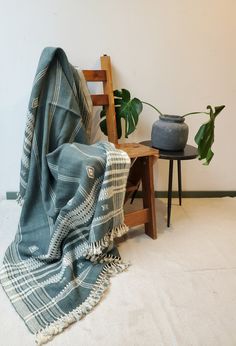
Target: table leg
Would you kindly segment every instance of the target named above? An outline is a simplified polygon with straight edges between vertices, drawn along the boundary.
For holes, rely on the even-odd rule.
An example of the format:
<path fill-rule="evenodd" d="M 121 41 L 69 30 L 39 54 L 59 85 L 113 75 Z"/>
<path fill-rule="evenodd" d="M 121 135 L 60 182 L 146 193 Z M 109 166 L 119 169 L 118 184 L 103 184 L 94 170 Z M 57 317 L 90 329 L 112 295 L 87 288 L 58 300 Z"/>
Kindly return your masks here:
<path fill-rule="evenodd" d="M 167 227 L 170 227 L 171 209 L 172 197 L 172 189 L 173 173 L 173 160 L 169 160 L 169 174 L 168 191 L 168 198 L 167 215 Z"/>
<path fill-rule="evenodd" d="M 178 174 L 178 190 L 179 202 L 180 207 L 182 203 L 182 187 L 181 172 L 181 160 L 177 160 Z"/>

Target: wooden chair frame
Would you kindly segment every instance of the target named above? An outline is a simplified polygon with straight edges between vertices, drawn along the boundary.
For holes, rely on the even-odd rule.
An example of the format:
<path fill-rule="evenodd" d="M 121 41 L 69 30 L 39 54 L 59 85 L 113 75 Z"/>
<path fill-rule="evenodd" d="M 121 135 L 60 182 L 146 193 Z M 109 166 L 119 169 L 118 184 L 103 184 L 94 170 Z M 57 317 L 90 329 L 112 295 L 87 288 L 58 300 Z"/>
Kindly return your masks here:
<path fill-rule="evenodd" d="M 116 147 L 127 152 L 132 161 L 132 166 L 130 170 L 127 187 L 126 200 L 137 188 L 141 178 L 142 182 L 142 187 L 143 209 L 126 213 L 125 216 L 125 222 L 130 228 L 138 225 L 145 224 L 145 233 L 153 239 L 157 239 L 157 230 L 156 219 L 155 202 L 153 176 L 153 167 L 154 161 L 159 155 L 159 151 L 155 149 L 148 147 L 138 143 L 133 143 L 119 144 L 117 135 L 115 107 L 113 89 L 111 60 L 109 56 L 105 55 L 100 57 L 101 65 L 101 70 L 83 70 L 84 75 L 87 82 L 103 82 L 103 94 L 99 94 L 91 95 L 92 101 L 94 106 L 106 106 L 106 117 L 108 136 L 108 140 L 116 145 Z"/>

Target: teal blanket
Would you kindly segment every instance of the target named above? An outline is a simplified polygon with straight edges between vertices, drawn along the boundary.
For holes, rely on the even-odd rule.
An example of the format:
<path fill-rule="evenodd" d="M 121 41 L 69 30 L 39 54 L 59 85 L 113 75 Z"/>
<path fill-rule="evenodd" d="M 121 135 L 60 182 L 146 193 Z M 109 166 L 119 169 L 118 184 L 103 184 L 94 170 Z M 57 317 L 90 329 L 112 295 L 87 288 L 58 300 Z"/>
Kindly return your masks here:
<path fill-rule="evenodd" d="M 77 71 L 69 63 L 63 50 L 59 48 L 46 48 L 41 55 L 29 103 L 21 167 L 19 200 L 23 203 L 18 229 L 14 240 L 6 252 L 0 274 L 1 284 L 15 308 L 31 332 L 36 335 L 36 342 L 41 345 L 75 321 L 80 319 L 97 304 L 108 285 L 110 276 L 125 269 L 127 265 L 122 262 L 117 249 L 113 246 L 113 239 L 127 232 L 123 214 L 123 202 L 130 161 L 126 153 L 116 149 L 113 144 L 104 141 L 88 146 L 88 112 Z"/>

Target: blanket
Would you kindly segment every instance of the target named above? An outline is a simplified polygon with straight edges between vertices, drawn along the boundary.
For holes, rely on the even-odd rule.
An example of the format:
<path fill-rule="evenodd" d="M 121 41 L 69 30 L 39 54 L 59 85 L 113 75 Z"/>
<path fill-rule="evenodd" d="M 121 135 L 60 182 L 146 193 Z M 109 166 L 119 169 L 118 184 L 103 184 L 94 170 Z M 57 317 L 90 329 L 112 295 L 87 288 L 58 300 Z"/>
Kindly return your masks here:
<path fill-rule="evenodd" d="M 89 146 L 89 113 L 78 73 L 68 61 L 64 51 L 59 48 L 45 48 L 40 58 L 29 103 L 25 133 L 21 166 L 19 200 L 23 203 L 17 232 L 14 240 L 8 248 L 6 252 L 0 274 L 1 283 L 10 300 L 30 331 L 34 334 L 39 345 L 44 344 L 69 325 L 85 316 L 99 301 L 109 284 L 110 276 L 126 269 L 128 265 L 123 263 L 113 241 L 116 237 L 121 236 L 128 230 L 124 223 L 123 208 L 124 196 L 130 161 L 126 153 L 115 148 L 113 144 L 103 141 Z"/>

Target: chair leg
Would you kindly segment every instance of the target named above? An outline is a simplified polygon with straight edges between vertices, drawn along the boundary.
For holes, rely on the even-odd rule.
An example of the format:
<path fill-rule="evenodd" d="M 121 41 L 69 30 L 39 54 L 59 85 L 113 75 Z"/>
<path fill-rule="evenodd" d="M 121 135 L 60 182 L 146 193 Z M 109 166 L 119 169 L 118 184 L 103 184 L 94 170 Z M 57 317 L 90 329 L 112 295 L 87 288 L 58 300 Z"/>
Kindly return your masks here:
<path fill-rule="evenodd" d="M 133 193 L 131 197 L 130 205 L 131 204 L 132 204 L 135 198 L 140 186 L 140 182 L 139 182 L 136 189 Z"/>
<path fill-rule="evenodd" d="M 142 178 L 142 173 L 141 175 L 143 163 L 142 162 L 142 158 L 137 158 L 134 163 L 131 167 L 128 178 L 127 185 L 128 186 L 132 186 L 136 187 L 136 191 L 127 191 L 126 194 L 124 203 L 128 202 L 127 201 L 130 197 L 134 198 L 134 192 L 136 192 L 138 188 L 140 182 Z"/>
<path fill-rule="evenodd" d="M 153 175 L 153 168 L 154 158 L 153 156 L 143 157 L 142 182 L 143 200 L 143 204 L 144 208 L 148 208 L 149 210 L 149 222 L 145 224 L 145 233 L 153 239 L 157 238 L 156 214 L 155 205 L 154 182 Z"/>

